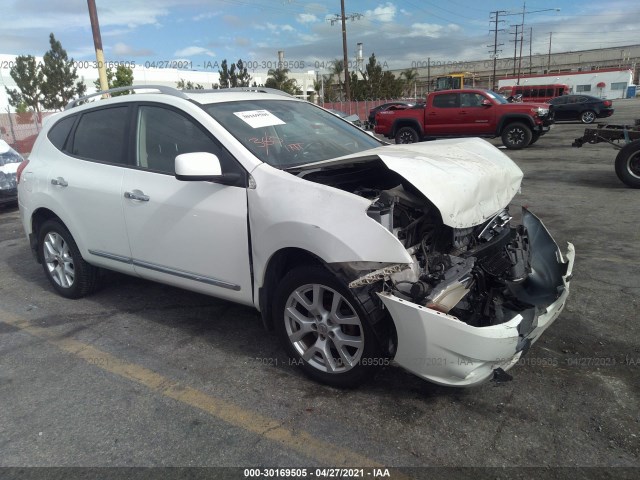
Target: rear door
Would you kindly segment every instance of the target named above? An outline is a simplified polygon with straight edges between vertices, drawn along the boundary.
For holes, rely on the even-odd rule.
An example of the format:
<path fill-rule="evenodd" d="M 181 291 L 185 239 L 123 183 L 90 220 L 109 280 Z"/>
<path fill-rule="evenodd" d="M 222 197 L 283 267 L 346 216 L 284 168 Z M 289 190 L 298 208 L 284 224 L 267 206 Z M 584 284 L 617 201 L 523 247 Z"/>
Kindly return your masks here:
<path fill-rule="evenodd" d="M 569 115 L 569 109 L 567 103 L 569 96 L 563 96 L 555 98 L 551 101 L 551 105 L 553 105 L 553 109 L 554 115 L 555 120 L 564 120 L 572 118 L 575 114 Z"/>
<path fill-rule="evenodd" d="M 130 262 L 130 251 L 123 217 L 121 192 L 123 175 L 129 163 L 127 148 L 129 131 L 130 105 L 117 105 L 94 109 L 63 119 L 51 128 L 48 139 L 57 147 L 46 160 L 50 166 L 46 179 L 50 207 L 60 215 L 81 249 L 84 258 L 94 264 L 128 273 L 134 272 Z M 75 129 L 69 136 L 63 135 L 70 122 L 76 124 Z"/>
<path fill-rule="evenodd" d="M 135 116 L 135 167 L 125 171 L 121 193 L 124 203 L 124 213 L 135 270 L 139 276 L 247 304 L 252 302 L 246 191 L 244 186 L 228 186 L 206 181 L 180 181 L 175 178 L 174 160 L 179 153 L 206 152 L 215 154 L 220 160 L 223 173 L 241 173 L 246 180 L 246 173 L 236 161 L 204 127 L 182 111 L 164 105 L 139 103 Z"/>
<path fill-rule="evenodd" d="M 455 134 L 459 129 L 460 120 L 459 116 L 460 104 L 460 97 L 459 93 L 434 93 L 432 99 L 432 103 L 425 111 L 425 133 L 427 136 L 431 135 L 438 136 Z"/>

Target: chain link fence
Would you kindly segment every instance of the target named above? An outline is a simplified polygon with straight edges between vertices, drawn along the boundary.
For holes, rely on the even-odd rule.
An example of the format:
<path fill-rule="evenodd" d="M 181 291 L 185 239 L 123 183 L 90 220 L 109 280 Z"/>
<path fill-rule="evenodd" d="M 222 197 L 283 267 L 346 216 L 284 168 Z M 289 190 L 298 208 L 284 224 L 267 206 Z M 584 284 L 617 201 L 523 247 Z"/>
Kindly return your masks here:
<path fill-rule="evenodd" d="M 41 129 L 42 121 L 48 116 L 53 114 L 53 112 L 40 113 L 39 115 L 32 113 L 11 113 L 8 112 L 0 114 L 0 138 L 9 144 L 15 150 L 26 157 L 30 153 L 36 138 Z"/>

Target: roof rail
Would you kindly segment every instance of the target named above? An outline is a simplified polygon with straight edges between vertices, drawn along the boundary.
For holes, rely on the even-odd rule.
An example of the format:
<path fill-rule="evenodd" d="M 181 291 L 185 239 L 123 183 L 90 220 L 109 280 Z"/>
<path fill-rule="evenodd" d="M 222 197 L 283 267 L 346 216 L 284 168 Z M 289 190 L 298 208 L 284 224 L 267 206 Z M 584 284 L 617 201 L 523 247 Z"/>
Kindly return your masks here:
<path fill-rule="evenodd" d="M 213 93 L 236 92 L 251 92 L 266 93 L 285 96 L 292 97 L 294 96 L 279 89 L 264 87 L 233 87 L 229 88 L 209 89 L 184 90 L 190 94 L 205 93 Z"/>
<path fill-rule="evenodd" d="M 65 106 L 65 110 L 67 110 L 84 103 L 90 98 L 97 96 L 103 96 L 101 95 L 126 91 L 143 90 L 156 90 L 161 93 L 181 98 L 188 99 L 188 96 L 183 92 L 175 88 L 161 85 L 138 85 L 134 86 L 127 86 L 114 88 L 107 90 L 98 92 L 88 95 L 79 98 L 71 101 Z"/>

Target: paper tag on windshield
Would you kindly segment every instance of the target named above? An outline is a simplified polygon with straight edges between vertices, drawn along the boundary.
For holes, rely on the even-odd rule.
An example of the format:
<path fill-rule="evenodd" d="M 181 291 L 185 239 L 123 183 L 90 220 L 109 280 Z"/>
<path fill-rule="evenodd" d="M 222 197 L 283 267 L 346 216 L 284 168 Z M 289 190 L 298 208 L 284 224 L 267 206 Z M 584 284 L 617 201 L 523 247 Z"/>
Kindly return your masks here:
<path fill-rule="evenodd" d="M 253 128 L 257 128 L 285 124 L 284 122 L 267 110 L 254 110 L 252 111 L 234 112 L 234 114 L 248 124 Z"/>

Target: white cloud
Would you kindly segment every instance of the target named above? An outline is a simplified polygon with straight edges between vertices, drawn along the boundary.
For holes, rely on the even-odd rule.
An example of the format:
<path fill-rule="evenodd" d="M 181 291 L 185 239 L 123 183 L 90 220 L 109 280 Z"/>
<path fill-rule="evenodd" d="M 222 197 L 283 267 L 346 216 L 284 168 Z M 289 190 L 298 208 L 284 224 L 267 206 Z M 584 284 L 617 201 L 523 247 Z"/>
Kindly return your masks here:
<path fill-rule="evenodd" d="M 195 46 L 190 46 L 179 50 L 174 53 L 174 56 L 179 57 L 189 57 L 197 55 L 206 55 L 211 57 L 215 57 L 215 53 L 203 47 Z"/>
<path fill-rule="evenodd" d="M 132 47 L 121 42 L 118 42 L 113 46 L 112 53 L 116 55 L 123 56 L 148 56 L 153 54 L 152 50 L 146 49 L 135 49 Z"/>
<path fill-rule="evenodd" d="M 303 24 L 312 23 L 319 21 L 318 17 L 316 15 L 307 13 L 302 13 L 297 15 L 296 19 L 298 22 Z"/>
<path fill-rule="evenodd" d="M 205 20 L 213 18 L 221 14 L 219 13 L 221 12 L 206 12 L 192 17 L 192 20 L 197 21 Z"/>
<path fill-rule="evenodd" d="M 391 22 L 395 18 L 396 10 L 396 6 L 389 2 L 385 3 L 387 4 L 380 5 L 373 10 L 367 10 L 364 15 L 371 20 L 375 20 L 383 22 Z"/>

